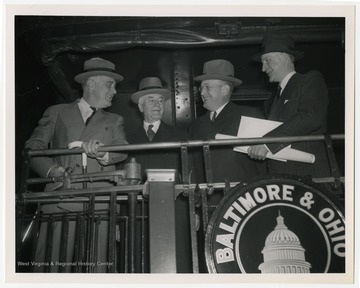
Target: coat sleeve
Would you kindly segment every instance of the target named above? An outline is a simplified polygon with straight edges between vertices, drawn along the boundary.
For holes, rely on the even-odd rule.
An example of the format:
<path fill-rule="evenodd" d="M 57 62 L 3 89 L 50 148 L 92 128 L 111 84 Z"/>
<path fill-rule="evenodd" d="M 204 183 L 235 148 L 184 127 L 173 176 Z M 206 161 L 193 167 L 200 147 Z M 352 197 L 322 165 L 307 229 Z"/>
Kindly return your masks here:
<path fill-rule="evenodd" d="M 113 135 L 111 145 L 118 145 L 129 144 L 126 140 L 126 136 L 124 128 L 124 121 L 122 116 L 118 115 L 116 120 L 114 124 Z M 118 152 L 110 152 L 109 155 L 109 161 L 108 165 L 114 164 L 122 161 L 126 159 L 128 155 L 126 154 L 128 153 Z"/>
<path fill-rule="evenodd" d="M 34 150 L 37 149 L 49 149 L 49 145 L 52 141 L 54 136 L 54 130 L 58 115 L 57 109 L 53 107 L 49 107 L 45 112 L 43 116 L 40 120 L 37 127 L 36 127 L 31 136 L 25 143 L 25 148 Z M 47 157 L 33 157 L 30 162 L 31 169 L 35 171 L 40 177 L 46 177 L 48 172 L 50 168 L 58 164 L 54 159 Z"/>
<path fill-rule="evenodd" d="M 275 137 L 298 136 L 305 136 L 319 129 L 322 125 L 327 114 L 328 100 L 328 94 L 325 82 L 320 72 L 316 71 L 311 71 L 306 75 L 295 93 L 298 93 L 298 106 L 296 111 L 290 118 L 277 128 L 266 134 L 265 137 Z M 288 143 L 267 144 L 272 153 L 276 153 L 286 147 Z"/>

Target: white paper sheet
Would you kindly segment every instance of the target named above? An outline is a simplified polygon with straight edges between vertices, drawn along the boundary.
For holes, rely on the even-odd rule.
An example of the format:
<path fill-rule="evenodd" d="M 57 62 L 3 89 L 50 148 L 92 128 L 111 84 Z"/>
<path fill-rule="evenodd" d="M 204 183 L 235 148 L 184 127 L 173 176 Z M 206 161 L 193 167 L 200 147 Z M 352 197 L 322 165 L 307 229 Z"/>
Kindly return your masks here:
<path fill-rule="evenodd" d="M 282 124 L 282 122 L 275 121 L 243 116 L 240 123 L 238 131 L 238 136 L 234 136 L 222 134 L 216 134 L 215 139 L 225 139 L 248 138 L 256 138 L 264 136 L 267 133 L 276 128 Z M 315 155 L 305 152 L 294 149 L 289 145 L 277 153 L 273 155 L 270 151 L 267 155 L 267 158 L 276 160 L 281 161 L 285 161 L 289 160 L 307 163 L 311 163 L 311 164 L 315 162 Z M 234 151 L 248 154 L 247 153 L 249 146 L 238 146 L 234 148 Z"/>

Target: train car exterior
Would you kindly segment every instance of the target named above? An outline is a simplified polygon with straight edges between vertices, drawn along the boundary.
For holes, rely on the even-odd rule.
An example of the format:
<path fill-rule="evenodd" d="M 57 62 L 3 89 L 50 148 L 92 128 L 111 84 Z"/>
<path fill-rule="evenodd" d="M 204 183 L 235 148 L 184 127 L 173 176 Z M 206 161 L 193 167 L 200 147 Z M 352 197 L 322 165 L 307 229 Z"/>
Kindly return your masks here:
<path fill-rule="evenodd" d="M 346 237 L 347 193 L 353 193 L 345 185 L 346 150 L 345 126 L 346 86 L 346 16 L 305 17 L 141 16 L 67 16 L 15 15 L 15 110 L 16 262 L 15 273 L 197 273 L 268 274 L 331 274 L 348 275 Z M 87 79 L 98 75 L 112 79 L 106 89 L 108 105 L 99 106 L 89 124 L 81 122 L 71 114 L 87 96 L 92 84 Z M 277 86 L 283 81 L 276 80 L 276 64 L 263 56 L 270 53 L 281 54 L 279 63 L 287 61 L 297 69 L 290 76 L 282 95 L 289 95 L 282 104 L 289 115 L 272 118 Z M 215 90 L 229 98 L 219 111 L 212 108 Z M 251 148 L 258 145 L 268 149 L 266 159 L 254 159 Z M 147 122 L 153 116 L 159 123 L 155 135 L 150 137 Z M 54 161 L 61 174 L 51 174 L 52 168 L 40 159 Z M 291 122 L 290 129 L 300 129 L 299 134 L 278 130 Z M 295 115 L 301 114 L 300 123 L 295 125 Z M 313 170 L 321 160 L 324 164 Z"/>

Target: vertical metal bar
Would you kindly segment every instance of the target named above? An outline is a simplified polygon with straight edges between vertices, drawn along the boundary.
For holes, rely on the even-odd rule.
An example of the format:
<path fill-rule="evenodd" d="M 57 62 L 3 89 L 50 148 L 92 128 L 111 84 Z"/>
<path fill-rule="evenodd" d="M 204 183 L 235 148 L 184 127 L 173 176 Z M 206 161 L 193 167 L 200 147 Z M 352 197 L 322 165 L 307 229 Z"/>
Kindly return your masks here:
<path fill-rule="evenodd" d="M 225 186 L 223 190 L 223 195 L 227 194 L 230 190 L 231 189 L 230 182 L 228 178 L 225 178 Z"/>
<path fill-rule="evenodd" d="M 60 252 L 59 260 L 62 264 L 63 263 L 67 262 L 67 251 L 68 241 L 69 225 L 69 221 L 67 213 L 65 213 L 62 218 L 62 228 L 61 233 Z M 66 271 L 66 267 L 64 266 L 60 266 L 60 272 L 63 273 Z"/>
<path fill-rule="evenodd" d="M 111 263 L 115 263 L 116 257 L 116 213 L 117 197 L 117 193 L 113 191 L 110 195 L 110 204 L 109 219 L 108 246 L 108 261 Z M 115 265 L 109 265 L 108 268 L 108 272 L 111 273 L 115 273 Z"/>
<path fill-rule="evenodd" d="M 83 248 L 82 241 L 82 235 L 84 235 L 82 229 L 83 231 L 81 215 L 79 212 L 76 217 L 76 227 L 74 247 L 74 261 L 78 263 L 78 262 L 82 262 L 83 260 L 81 256 L 81 252 Z M 75 268 L 75 273 L 77 273 L 82 272 L 81 265 L 76 265 Z"/>
<path fill-rule="evenodd" d="M 146 242 L 145 235 L 145 216 L 146 218 L 145 211 L 145 202 L 143 198 L 141 201 L 141 272 L 144 273 L 145 273 L 145 260 L 149 260 L 147 259 L 145 259 L 145 240 Z"/>
<path fill-rule="evenodd" d="M 189 184 L 190 182 L 189 176 L 188 159 L 188 151 L 187 147 L 182 144 L 181 147 L 181 159 L 182 177 L 182 182 L 185 184 Z"/>
<path fill-rule="evenodd" d="M 341 175 L 335 156 L 332 141 L 330 135 L 324 135 L 325 142 L 327 150 L 327 154 L 331 171 L 331 174 L 334 178 L 333 188 L 338 193 L 335 193 L 342 197 L 343 197 L 343 193 L 340 179 Z"/>
<path fill-rule="evenodd" d="M 47 263 L 51 263 L 52 259 L 53 242 L 54 222 L 52 215 L 50 215 L 47 226 L 46 248 L 45 255 L 45 262 Z M 46 272 L 50 272 L 51 268 L 51 266 L 49 265 L 44 267 L 46 267 Z"/>
<path fill-rule="evenodd" d="M 175 189 L 174 185 L 176 170 L 149 169 L 147 172 L 147 177 L 149 184 L 149 211 L 150 259 L 150 273 L 177 273 L 176 258 L 176 248 L 175 225 Z"/>
<path fill-rule="evenodd" d="M 190 223 L 191 238 L 192 258 L 193 273 L 199 273 L 198 248 L 197 245 L 196 220 L 195 205 L 195 192 L 193 188 L 189 193 L 188 199 L 189 203 Z"/>
<path fill-rule="evenodd" d="M 97 262 L 98 260 L 98 256 L 99 238 L 99 229 L 101 221 L 101 217 L 100 214 L 97 218 L 96 216 L 95 224 L 95 228 L 94 245 L 95 249 L 94 250 L 94 262 Z M 95 272 L 95 266 L 92 266 L 92 272 Z"/>
<path fill-rule="evenodd" d="M 82 214 L 81 219 L 81 226 L 80 241 L 81 239 L 80 246 L 80 253 L 81 261 L 86 261 L 86 247 L 87 236 L 86 238 L 87 229 L 86 224 L 87 224 L 85 216 L 85 214 Z M 82 272 L 86 272 L 86 266 L 85 266 L 81 268 Z"/>
<path fill-rule="evenodd" d="M 87 235 L 86 254 L 86 258 L 88 262 L 92 263 L 93 261 L 93 253 L 94 249 L 93 240 L 94 235 L 93 234 L 94 225 L 93 225 L 95 209 L 95 196 L 91 195 L 89 198 L 88 222 L 87 225 Z M 91 268 L 90 265 L 86 265 L 86 269 L 85 269 L 87 273 L 90 273 Z"/>
<path fill-rule="evenodd" d="M 128 270 L 129 248 L 129 242 L 128 238 L 129 238 L 128 234 L 129 228 L 129 220 L 127 215 L 125 218 L 125 231 L 126 235 L 124 235 L 125 239 L 125 245 L 124 262 L 125 262 L 124 271 L 126 273 L 128 273 L 129 269 Z"/>
<path fill-rule="evenodd" d="M 129 260 L 128 264 L 129 268 L 129 273 L 135 273 L 135 257 L 136 237 L 135 239 L 136 233 L 136 208 L 137 194 L 135 193 L 129 193 L 128 197 L 129 211 L 129 229 L 128 233 L 129 245 Z"/>
<path fill-rule="evenodd" d="M 212 186 L 213 180 L 212 168 L 211 157 L 210 148 L 209 144 L 204 144 L 203 147 L 203 152 L 205 171 L 206 181 L 208 184 L 208 186 Z"/>
<path fill-rule="evenodd" d="M 202 189 L 200 190 L 201 196 L 201 200 L 202 206 L 201 204 L 202 209 L 202 213 L 203 229 L 204 233 L 206 233 L 206 231 L 208 223 L 208 206 L 207 195 L 207 191 L 206 189 Z"/>

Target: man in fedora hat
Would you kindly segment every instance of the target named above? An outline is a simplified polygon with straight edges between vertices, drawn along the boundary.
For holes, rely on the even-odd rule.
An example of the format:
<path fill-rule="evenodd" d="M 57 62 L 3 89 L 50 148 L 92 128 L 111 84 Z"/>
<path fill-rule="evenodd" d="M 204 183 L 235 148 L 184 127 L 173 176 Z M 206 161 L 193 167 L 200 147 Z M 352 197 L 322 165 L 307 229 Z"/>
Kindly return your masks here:
<path fill-rule="evenodd" d="M 138 91 L 131 95 L 131 100 L 138 105 L 138 108 L 143 115 L 143 124 L 131 133 L 128 133 L 127 141 L 131 144 L 136 144 L 179 141 L 186 140 L 188 137 L 184 130 L 179 127 L 170 126 L 162 121 L 165 101 L 170 99 L 171 91 L 163 87 L 161 80 L 157 77 L 146 77 L 140 81 Z M 176 227 L 177 273 L 189 273 L 192 271 L 191 266 L 191 260 L 188 252 L 191 247 L 189 225 L 189 214 L 187 206 L 187 198 L 182 195 L 178 195 L 175 205 L 176 221 Z M 145 169 L 177 169 L 178 173 L 181 174 L 181 156 L 179 149 L 162 149 L 160 150 L 151 150 L 137 151 L 131 154 L 141 166 L 142 176 L 144 182 L 146 180 Z M 140 258 L 136 262 L 140 265 Z"/>
<path fill-rule="evenodd" d="M 236 136 L 242 116 L 246 116 L 260 118 L 264 116 L 257 110 L 251 107 L 241 106 L 234 104 L 230 100 L 234 85 L 235 86 L 241 85 L 242 81 L 234 77 L 234 68 L 232 63 L 226 60 L 221 59 L 217 59 L 206 62 L 203 67 L 203 74 L 194 78 L 201 83 L 199 88 L 203 102 L 203 107 L 208 110 L 204 115 L 196 119 L 192 124 L 190 128 L 191 132 L 191 139 L 200 139 L 202 140 L 215 139 L 215 135 L 219 133 Z M 246 154 L 240 153 L 233 151 L 233 147 L 218 146 L 210 147 L 211 153 L 212 175 L 214 182 L 224 182 L 226 179 L 232 182 L 241 181 L 263 173 L 264 173 L 263 167 L 256 161 L 249 159 Z M 201 153 L 195 153 L 195 159 L 194 164 L 195 170 L 196 182 L 200 183 L 205 181 L 205 172 Z"/>
<path fill-rule="evenodd" d="M 294 40 L 291 36 L 284 34 L 269 33 L 264 38 L 262 42 L 261 52 L 253 56 L 254 60 L 262 63 L 262 71 L 266 73 L 270 82 L 279 83 L 277 91 L 271 100 L 268 111 L 268 119 L 283 122 L 279 127 L 266 134 L 267 137 L 317 135 L 326 133 L 327 120 L 328 94 L 327 88 L 323 77 L 319 71 L 311 71 L 305 74 L 300 74 L 295 71 L 294 62 L 304 57 L 302 52 L 295 50 Z M 286 173 L 303 176 L 310 175 L 313 177 L 319 177 L 330 176 L 330 172 L 325 145 L 321 142 L 301 142 L 292 144 L 292 148 L 311 153 L 315 155 L 316 159 L 314 164 L 303 163 L 291 161 L 284 162 L 268 159 L 269 172 L 274 173 Z M 275 143 L 264 145 L 254 145 L 249 148 L 248 153 L 251 158 L 264 160 L 270 150 L 274 155 L 288 145 L 288 143 Z"/>
<path fill-rule="evenodd" d="M 126 159 L 128 154 L 110 152 L 98 152 L 98 146 L 127 144 L 123 127 L 123 120 L 122 116 L 104 111 L 103 109 L 111 106 L 113 97 L 116 93 L 115 84 L 123 80 L 123 77 L 115 72 L 115 66 L 112 62 L 99 58 L 93 58 L 84 62 L 84 71 L 75 77 L 75 81 L 83 86 L 83 97 L 72 103 L 55 105 L 48 108 L 30 138 L 25 144 L 25 148 L 36 149 L 47 149 L 68 148 L 69 144 L 75 141 L 83 142 L 82 146 L 88 157 L 87 164 L 87 172 L 112 171 L 116 169 L 115 164 Z M 81 155 L 64 155 L 52 157 L 35 157 L 31 159 L 30 167 L 41 177 L 55 177 L 62 176 L 66 168 L 71 168 L 73 174 L 82 174 L 82 164 Z M 60 203 L 41 206 L 43 213 L 69 212 L 82 211 L 83 207 L 82 203 Z M 36 260 L 43 261 L 46 247 L 46 225 L 42 225 L 36 255 Z M 57 222 L 55 224 L 52 258 L 55 261 L 59 259 L 61 223 Z M 75 231 L 75 221 L 70 221 L 67 261 L 72 261 L 73 248 Z M 102 237 L 100 240 L 99 261 L 106 261 L 106 237 Z M 96 187 L 113 186 L 109 181 L 87 183 L 89 188 Z M 45 187 L 45 191 L 53 191 L 60 183 L 49 184 Z M 82 189 L 82 183 L 75 183 L 71 185 L 73 189 Z M 59 266 L 52 266 L 52 272 L 56 272 Z"/>
<path fill-rule="evenodd" d="M 131 99 L 138 107 L 143 116 L 143 124 L 131 133 L 128 133 L 128 141 L 130 144 L 151 143 L 187 140 L 186 132 L 179 127 L 175 127 L 168 125 L 162 121 L 164 110 L 164 105 L 166 100 L 170 99 L 171 92 L 169 89 L 163 88 L 161 80 L 157 77 L 146 77 L 140 81 L 138 91 L 131 95 Z M 151 168 L 178 169 L 179 173 L 181 171 L 180 160 L 180 156 L 177 150 L 170 149 L 168 150 L 155 150 L 137 151 L 135 155 L 137 162 L 141 164 L 141 168 L 144 181 L 145 179 L 145 170 Z"/>

